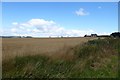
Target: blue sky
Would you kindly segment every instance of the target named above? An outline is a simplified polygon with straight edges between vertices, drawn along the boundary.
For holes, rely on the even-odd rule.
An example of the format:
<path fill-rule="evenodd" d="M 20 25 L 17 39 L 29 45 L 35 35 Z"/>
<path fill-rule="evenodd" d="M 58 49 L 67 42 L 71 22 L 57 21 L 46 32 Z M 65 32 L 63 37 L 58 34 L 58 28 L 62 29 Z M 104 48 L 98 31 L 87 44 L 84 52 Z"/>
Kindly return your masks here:
<path fill-rule="evenodd" d="M 116 2 L 3 2 L 2 5 L 2 13 L 3 31 L 3 35 L 22 35 L 41 36 L 82 36 L 86 34 L 96 33 L 99 34 L 108 34 L 115 31 L 118 31 L 118 3 Z"/>

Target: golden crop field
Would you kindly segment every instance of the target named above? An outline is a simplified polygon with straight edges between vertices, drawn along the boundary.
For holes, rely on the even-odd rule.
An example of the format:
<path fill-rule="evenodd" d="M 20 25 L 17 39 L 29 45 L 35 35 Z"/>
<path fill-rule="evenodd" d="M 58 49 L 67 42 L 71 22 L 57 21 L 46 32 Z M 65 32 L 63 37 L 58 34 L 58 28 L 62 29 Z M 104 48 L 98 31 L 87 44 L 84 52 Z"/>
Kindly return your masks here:
<path fill-rule="evenodd" d="M 2 56 L 3 60 L 8 60 L 15 57 L 16 56 L 21 56 L 32 55 L 41 54 L 45 54 L 50 55 L 56 52 L 57 50 L 57 55 L 60 50 L 60 52 L 64 50 L 63 48 L 72 47 L 77 46 L 75 45 L 81 44 L 89 40 L 95 39 L 97 38 L 3 38 L 2 41 Z"/>

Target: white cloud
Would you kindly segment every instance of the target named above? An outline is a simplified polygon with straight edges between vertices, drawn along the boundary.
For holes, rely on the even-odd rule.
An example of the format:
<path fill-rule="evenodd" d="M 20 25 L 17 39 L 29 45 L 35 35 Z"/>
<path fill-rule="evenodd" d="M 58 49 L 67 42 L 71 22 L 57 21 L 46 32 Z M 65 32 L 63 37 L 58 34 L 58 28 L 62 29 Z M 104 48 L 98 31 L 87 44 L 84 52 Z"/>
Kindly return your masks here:
<path fill-rule="evenodd" d="M 113 32 L 103 32 L 101 33 L 96 33 L 99 35 L 109 35 Z"/>
<path fill-rule="evenodd" d="M 37 25 L 35 26 L 39 25 L 43 26 L 42 25 L 48 26 L 56 24 L 54 21 L 47 21 L 43 19 L 30 19 L 32 20 L 28 21 L 29 24 L 34 26 Z"/>
<path fill-rule="evenodd" d="M 11 23 L 14 25 L 15 25 L 19 24 L 16 22 Z"/>
<path fill-rule="evenodd" d="M 103 7 L 99 6 L 97 7 L 100 9 Z"/>
<path fill-rule="evenodd" d="M 38 37 L 42 37 L 57 36 L 55 37 L 60 36 L 66 36 L 73 37 L 84 36 L 85 34 L 89 34 L 94 33 L 96 32 L 90 29 L 91 30 L 79 30 L 73 29 L 69 30 L 71 29 L 66 29 L 58 25 L 58 24 L 51 20 L 37 19 L 32 19 L 28 21 L 23 23 L 13 23 L 13 27 L 8 31 L 7 29 L 7 32 L 4 33 L 9 35 L 10 32 L 11 35 L 20 36 L 31 36 Z"/>
<path fill-rule="evenodd" d="M 11 30 L 13 33 L 17 32 L 17 29 L 16 28 L 12 28 Z"/>
<path fill-rule="evenodd" d="M 2 36 L 3 32 L 3 30 L 0 26 L 0 34 L 1 32 L 0 36 Z"/>
<path fill-rule="evenodd" d="M 89 15 L 88 11 L 87 13 L 83 8 L 81 8 L 78 10 L 74 12 L 79 16 L 82 16 Z"/>

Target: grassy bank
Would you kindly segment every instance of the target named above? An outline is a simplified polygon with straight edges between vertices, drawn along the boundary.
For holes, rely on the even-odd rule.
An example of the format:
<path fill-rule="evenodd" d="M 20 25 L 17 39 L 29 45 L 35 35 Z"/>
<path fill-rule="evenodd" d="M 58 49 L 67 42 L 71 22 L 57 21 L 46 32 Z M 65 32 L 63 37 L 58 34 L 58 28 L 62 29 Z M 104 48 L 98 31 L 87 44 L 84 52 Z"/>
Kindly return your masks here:
<path fill-rule="evenodd" d="M 76 77 L 83 78 L 116 78 L 118 75 L 118 54 L 120 51 L 120 39 L 116 39 L 106 38 L 108 39 L 103 39 L 91 40 L 81 45 L 78 45 L 74 47 L 64 49 L 63 47 L 64 54 L 62 54 L 58 56 L 55 56 L 59 54 L 59 50 L 58 52 L 55 52 L 57 53 L 51 56 L 53 57 L 42 55 L 37 55 L 20 57 L 18 56 L 14 58 L 7 61 L 3 61 L 3 78 L 72 78 Z M 58 58 L 53 58 L 56 57 Z"/>

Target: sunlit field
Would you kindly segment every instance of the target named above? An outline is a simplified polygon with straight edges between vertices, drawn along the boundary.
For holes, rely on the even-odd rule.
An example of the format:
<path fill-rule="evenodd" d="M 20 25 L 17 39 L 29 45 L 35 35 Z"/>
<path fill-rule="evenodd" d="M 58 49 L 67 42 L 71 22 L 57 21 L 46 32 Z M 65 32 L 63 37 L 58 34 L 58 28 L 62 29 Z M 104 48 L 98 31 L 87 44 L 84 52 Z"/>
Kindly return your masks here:
<path fill-rule="evenodd" d="M 81 44 L 91 39 L 96 39 L 94 38 L 3 38 L 2 41 L 2 48 L 3 56 L 3 60 L 8 60 L 6 59 L 10 60 L 8 59 L 13 58 L 16 56 L 25 56 L 29 55 L 44 54 L 51 55 L 53 53 L 60 50 L 63 51 L 60 49 L 64 48 L 76 46 L 76 45 Z M 59 54 L 58 52 L 56 55 Z"/>
<path fill-rule="evenodd" d="M 91 37 L 88 37 L 84 38 L 3 38 L 2 46 L 3 70 L 3 78 L 102 78 L 116 78 L 118 75 L 118 55 L 120 44 L 119 45 L 120 41 L 119 39 L 107 38 L 103 38 Z"/>

